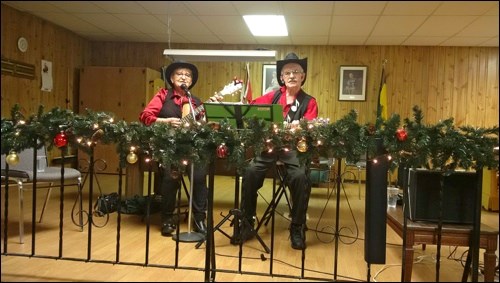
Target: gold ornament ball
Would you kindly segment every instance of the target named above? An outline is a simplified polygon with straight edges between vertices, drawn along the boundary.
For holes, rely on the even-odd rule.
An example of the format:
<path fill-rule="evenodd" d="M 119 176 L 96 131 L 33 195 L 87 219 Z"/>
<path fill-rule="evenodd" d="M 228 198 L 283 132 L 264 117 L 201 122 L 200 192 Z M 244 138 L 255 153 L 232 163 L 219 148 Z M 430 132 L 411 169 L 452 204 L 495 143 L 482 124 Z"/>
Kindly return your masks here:
<path fill-rule="evenodd" d="M 127 155 L 127 162 L 131 164 L 133 164 L 137 162 L 138 160 L 138 156 L 134 153 L 132 152 Z"/>
<path fill-rule="evenodd" d="M 17 165 L 19 162 L 19 157 L 16 152 L 11 152 L 8 156 L 7 154 L 6 160 L 7 164 L 11 165 L 12 166 Z"/>
<path fill-rule="evenodd" d="M 307 146 L 306 140 L 302 139 L 297 143 L 297 149 L 298 151 L 303 153 L 307 151 L 308 147 Z"/>

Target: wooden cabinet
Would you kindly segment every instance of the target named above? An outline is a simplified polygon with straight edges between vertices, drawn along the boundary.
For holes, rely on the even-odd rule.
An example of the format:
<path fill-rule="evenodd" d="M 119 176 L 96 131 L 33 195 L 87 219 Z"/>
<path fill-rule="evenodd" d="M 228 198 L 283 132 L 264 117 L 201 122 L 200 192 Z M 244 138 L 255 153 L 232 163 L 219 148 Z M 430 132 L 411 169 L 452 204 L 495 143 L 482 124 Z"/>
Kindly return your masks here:
<path fill-rule="evenodd" d="M 87 109 L 98 112 L 106 112 L 114 114 L 115 122 L 122 120 L 129 122 L 138 122 L 140 113 L 158 90 L 164 84 L 159 71 L 143 67 L 111 67 L 90 66 L 80 69 L 80 80 L 79 113 L 84 116 Z M 96 168 L 97 173 L 119 173 L 119 160 L 115 145 L 106 145 L 98 144 L 95 149 L 94 156 L 95 160 L 101 159 L 104 160 L 107 166 L 104 170 L 100 171 Z M 79 159 L 88 159 L 85 153 L 79 151 Z M 87 164 L 79 164 L 83 170 Z"/>

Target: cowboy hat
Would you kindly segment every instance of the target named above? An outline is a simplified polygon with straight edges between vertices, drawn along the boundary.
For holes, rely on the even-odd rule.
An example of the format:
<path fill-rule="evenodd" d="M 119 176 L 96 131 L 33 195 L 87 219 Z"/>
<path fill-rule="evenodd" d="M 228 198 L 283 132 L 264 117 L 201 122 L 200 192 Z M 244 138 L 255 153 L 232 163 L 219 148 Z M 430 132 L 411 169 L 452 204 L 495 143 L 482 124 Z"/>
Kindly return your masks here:
<path fill-rule="evenodd" d="M 299 59 L 297 55 L 294 53 L 288 53 L 283 60 L 281 60 L 277 61 L 276 66 L 277 70 L 277 74 L 281 74 L 283 66 L 289 63 L 294 63 L 299 64 L 302 68 L 304 72 L 304 81 L 303 79 L 301 86 L 305 83 L 307 72 L 307 57 L 303 59 Z M 284 86 L 285 85 L 283 80 L 279 80 L 278 82 L 280 86 Z"/>
<path fill-rule="evenodd" d="M 185 68 L 191 70 L 192 76 L 192 82 L 188 89 L 191 89 L 196 84 L 198 77 L 198 71 L 196 66 L 190 63 L 182 61 L 176 61 L 172 63 L 166 68 L 164 75 L 164 77 L 167 83 L 172 87 L 173 87 L 173 83 L 171 80 L 171 76 L 173 72 L 177 69 L 181 68 Z"/>

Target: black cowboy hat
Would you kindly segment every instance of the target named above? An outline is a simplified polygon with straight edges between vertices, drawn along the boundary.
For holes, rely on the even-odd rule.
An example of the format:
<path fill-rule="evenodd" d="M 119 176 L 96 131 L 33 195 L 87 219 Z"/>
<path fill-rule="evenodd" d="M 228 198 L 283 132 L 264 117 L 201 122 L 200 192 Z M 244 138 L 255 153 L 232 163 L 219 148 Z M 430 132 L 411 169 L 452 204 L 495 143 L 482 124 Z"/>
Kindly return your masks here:
<path fill-rule="evenodd" d="M 277 72 L 281 77 L 281 73 L 283 66 L 289 63 L 295 63 L 299 64 L 302 68 L 305 74 L 304 75 L 304 79 L 301 85 L 305 83 L 307 72 L 307 57 L 303 59 L 299 59 L 297 55 L 294 53 L 288 53 L 283 60 L 279 60 L 276 64 Z M 278 82 L 280 86 L 284 86 L 285 85 L 283 80 L 281 78 Z"/>
<path fill-rule="evenodd" d="M 196 66 L 190 63 L 182 61 L 176 61 L 172 63 L 166 68 L 164 75 L 164 77 L 167 83 L 172 87 L 173 87 L 173 81 L 172 83 L 171 78 L 172 72 L 173 72 L 177 69 L 182 68 L 186 68 L 191 70 L 192 74 L 192 82 L 188 89 L 191 89 L 195 85 L 198 79 L 198 71 Z"/>

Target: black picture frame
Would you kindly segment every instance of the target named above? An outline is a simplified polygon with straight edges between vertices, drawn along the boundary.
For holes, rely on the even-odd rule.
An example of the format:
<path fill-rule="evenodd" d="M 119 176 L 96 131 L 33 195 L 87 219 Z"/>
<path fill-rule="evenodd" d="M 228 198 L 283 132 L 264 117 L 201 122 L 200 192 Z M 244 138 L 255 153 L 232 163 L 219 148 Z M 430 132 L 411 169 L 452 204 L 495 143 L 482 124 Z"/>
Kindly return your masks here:
<path fill-rule="evenodd" d="M 339 92 L 339 101 L 366 101 L 366 96 L 367 66 L 341 66 L 340 69 Z"/>
<path fill-rule="evenodd" d="M 273 90 L 277 90 L 280 87 L 278 83 L 279 77 L 279 76 L 276 72 L 276 65 L 274 64 L 263 64 L 262 83 L 262 94 L 264 94 L 269 92 Z"/>

